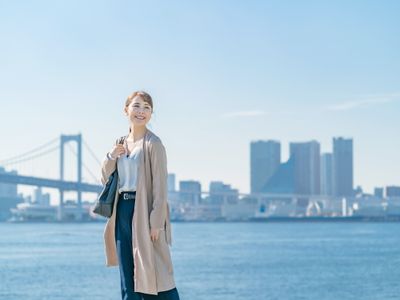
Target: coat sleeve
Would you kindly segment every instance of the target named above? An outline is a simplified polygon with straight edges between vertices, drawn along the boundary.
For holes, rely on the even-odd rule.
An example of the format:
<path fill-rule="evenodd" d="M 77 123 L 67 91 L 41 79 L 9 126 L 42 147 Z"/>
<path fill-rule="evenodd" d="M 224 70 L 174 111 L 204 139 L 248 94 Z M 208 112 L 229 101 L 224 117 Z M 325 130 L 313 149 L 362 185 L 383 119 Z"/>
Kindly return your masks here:
<path fill-rule="evenodd" d="M 101 182 L 104 186 L 108 180 L 109 176 L 113 173 L 116 168 L 116 164 L 117 160 L 112 160 L 107 157 L 107 155 L 105 155 L 102 161 L 101 172 Z M 116 145 L 118 142 L 118 138 L 115 143 Z"/>
<path fill-rule="evenodd" d="M 167 160 L 165 148 L 160 140 L 155 142 L 151 143 L 150 150 L 150 159 L 152 176 L 152 184 L 153 202 L 152 209 L 150 213 L 150 228 L 163 229 L 166 221 L 168 205 L 167 204 L 168 187 L 167 184 L 168 175 L 167 168 Z"/>

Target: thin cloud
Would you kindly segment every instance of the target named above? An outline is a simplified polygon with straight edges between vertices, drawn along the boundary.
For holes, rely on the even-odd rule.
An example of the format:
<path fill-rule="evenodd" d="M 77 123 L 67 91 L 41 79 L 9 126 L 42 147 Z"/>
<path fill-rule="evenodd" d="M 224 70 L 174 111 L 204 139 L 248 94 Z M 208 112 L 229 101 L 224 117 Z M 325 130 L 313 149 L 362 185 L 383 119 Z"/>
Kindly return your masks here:
<path fill-rule="evenodd" d="M 328 106 L 323 110 L 332 111 L 345 111 L 362 107 L 365 107 L 375 105 L 379 105 L 396 101 L 400 100 L 400 93 L 392 93 L 394 94 L 374 95 L 366 96 L 365 99 L 362 99 L 350 101 L 345 102 L 340 104 Z"/>
<path fill-rule="evenodd" d="M 243 111 L 229 112 L 222 115 L 222 117 L 226 118 L 239 117 L 250 117 L 264 115 L 268 114 L 264 111 L 258 110 L 253 110 L 251 111 Z"/>
<path fill-rule="evenodd" d="M 321 109 L 313 109 L 305 111 L 298 110 L 296 111 L 279 111 L 271 112 L 273 111 L 253 110 L 246 110 L 230 112 L 225 113 L 220 116 L 223 118 L 241 118 L 263 116 L 267 115 L 274 116 L 279 115 L 284 116 L 308 113 L 314 113 L 326 111 L 332 112 L 333 111 L 348 111 L 354 109 L 371 106 L 382 105 L 400 100 L 400 93 L 391 93 L 389 94 L 382 94 L 368 95 L 360 96 L 358 100 L 353 100 L 345 102 L 324 107 Z"/>
<path fill-rule="evenodd" d="M 273 116 L 278 115 L 284 116 L 285 115 L 292 115 L 296 113 L 292 111 L 268 111 L 268 112 L 261 110 L 252 110 L 250 111 L 243 111 L 229 112 L 222 115 L 223 118 L 227 118 L 244 117 L 251 117 L 267 115 Z"/>

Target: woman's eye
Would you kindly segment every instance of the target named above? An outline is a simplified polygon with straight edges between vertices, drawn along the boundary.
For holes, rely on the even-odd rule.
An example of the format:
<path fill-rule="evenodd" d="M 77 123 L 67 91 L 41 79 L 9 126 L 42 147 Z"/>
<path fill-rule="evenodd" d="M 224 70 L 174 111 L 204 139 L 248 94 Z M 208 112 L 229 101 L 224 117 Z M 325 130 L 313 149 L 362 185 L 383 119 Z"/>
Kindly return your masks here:
<path fill-rule="evenodd" d="M 142 108 L 144 109 L 145 110 L 150 111 L 151 109 L 151 107 L 147 106 Z M 138 108 L 141 108 L 139 105 L 134 105 L 131 107 L 136 109 Z"/>

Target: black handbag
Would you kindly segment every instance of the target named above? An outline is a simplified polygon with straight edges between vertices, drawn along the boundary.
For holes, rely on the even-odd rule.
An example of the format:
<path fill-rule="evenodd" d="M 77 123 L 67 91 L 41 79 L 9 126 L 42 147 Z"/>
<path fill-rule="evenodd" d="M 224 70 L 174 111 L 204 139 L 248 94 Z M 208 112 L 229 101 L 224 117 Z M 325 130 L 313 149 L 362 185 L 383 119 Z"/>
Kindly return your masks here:
<path fill-rule="evenodd" d="M 113 212 L 115 197 L 118 181 L 118 171 L 117 165 L 113 173 L 109 177 L 103 188 L 96 201 L 95 206 L 92 212 L 105 217 L 110 218 Z M 125 140 L 126 136 L 120 137 L 118 143 L 122 145 Z"/>

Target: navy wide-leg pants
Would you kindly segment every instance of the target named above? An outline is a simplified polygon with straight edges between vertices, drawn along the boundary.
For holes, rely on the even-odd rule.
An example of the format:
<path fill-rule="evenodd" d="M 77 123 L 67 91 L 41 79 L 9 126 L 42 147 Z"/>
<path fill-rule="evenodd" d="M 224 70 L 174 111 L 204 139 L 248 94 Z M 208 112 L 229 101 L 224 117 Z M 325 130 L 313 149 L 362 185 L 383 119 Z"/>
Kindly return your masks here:
<path fill-rule="evenodd" d="M 116 217 L 115 232 L 116 246 L 119 264 L 121 287 L 121 292 L 122 300 L 142 300 L 141 294 L 134 292 L 134 281 L 133 283 L 134 270 L 132 242 L 132 220 L 134 212 L 135 197 L 130 199 L 123 199 L 120 194 L 117 205 Z"/>
<path fill-rule="evenodd" d="M 134 211 L 135 197 L 130 199 L 123 199 L 120 194 L 117 205 L 115 233 L 117 253 L 119 261 L 119 265 L 121 285 L 121 292 L 122 300 L 180 300 L 177 288 L 176 287 L 167 291 L 158 292 L 158 295 L 145 294 L 134 291 L 134 284 L 133 280 L 134 272 L 133 251 L 132 246 L 132 222 Z"/>

